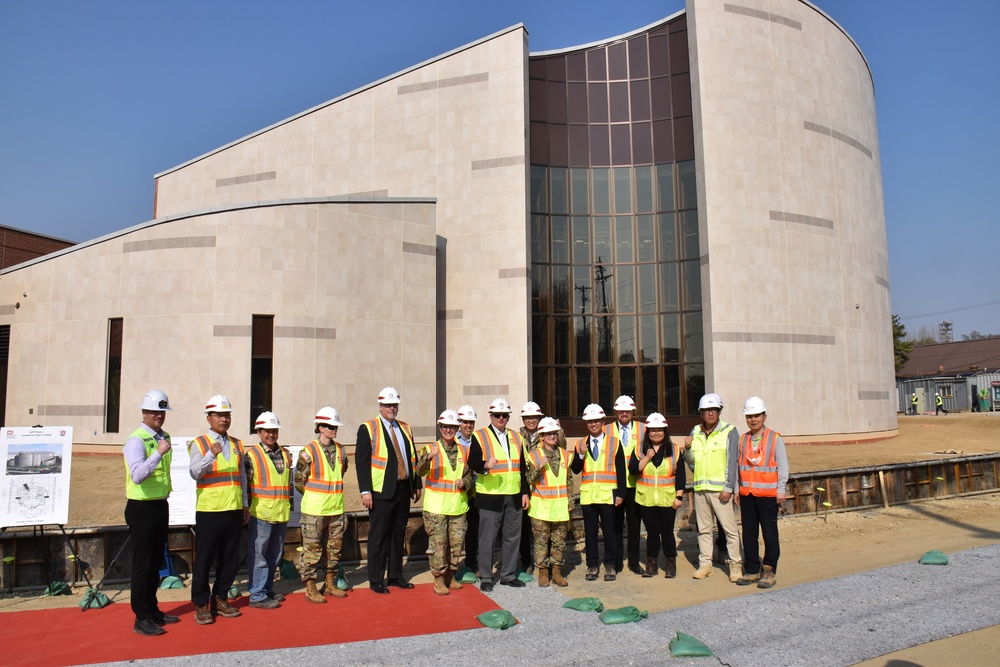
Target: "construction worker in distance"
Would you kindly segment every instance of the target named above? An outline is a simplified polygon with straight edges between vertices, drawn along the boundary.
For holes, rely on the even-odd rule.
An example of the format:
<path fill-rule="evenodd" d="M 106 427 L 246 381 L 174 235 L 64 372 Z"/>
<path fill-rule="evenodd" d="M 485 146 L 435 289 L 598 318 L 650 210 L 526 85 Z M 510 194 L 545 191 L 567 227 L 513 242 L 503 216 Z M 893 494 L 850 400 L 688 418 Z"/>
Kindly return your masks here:
<path fill-rule="evenodd" d="M 738 484 L 739 435 L 735 427 L 720 420 L 723 405 L 721 398 L 713 392 L 700 397 L 699 406 L 701 421 L 685 439 L 684 458 L 693 473 L 693 504 L 698 528 L 699 566 L 692 576 L 696 579 L 703 579 L 713 574 L 713 529 L 718 525 L 725 537 L 728 556 L 729 578 L 734 584 L 742 574 L 741 544 L 735 513 L 735 503 L 729 504 Z"/>
<path fill-rule="evenodd" d="M 454 578 L 461 561 L 467 527 L 466 516 L 468 505 L 466 490 L 473 485 L 473 475 L 466 462 L 467 454 L 455 439 L 461 422 L 455 410 L 445 410 L 438 418 L 439 438 L 422 449 L 415 468 L 417 474 L 424 477 L 423 520 L 428 539 L 430 569 L 434 578 L 434 593 L 438 595 L 449 595 L 451 590 L 460 590 L 463 585 Z"/>
<path fill-rule="evenodd" d="M 911 399 L 911 410 L 913 415 L 918 414 L 918 397 L 916 392 L 913 392 Z"/>
<path fill-rule="evenodd" d="M 618 561 L 615 568 L 623 572 L 625 554 L 627 554 L 628 570 L 635 574 L 642 575 L 643 571 L 640 565 L 639 547 L 641 526 L 640 519 L 641 510 L 636 506 L 636 478 L 631 472 L 627 472 L 622 505 L 615 507 L 615 528 L 618 539 Z M 619 441 L 622 446 L 625 460 L 628 461 L 643 437 L 643 424 L 633 420 L 636 408 L 634 401 L 631 397 L 623 395 L 618 397 L 613 407 L 616 417 L 610 428 L 611 437 Z M 627 528 L 627 552 L 624 537 Z"/>
<path fill-rule="evenodd" d="M 676 511 L 681 507 L 686 482 L 685 467 L 681 461 L 680 449 L 672 443 L 665 418 L 659 413 L 653 412 L 646 420 L 643 440 L 630 456 L 629 469 L 636 478 L 636 501 L 647 529 L 647 567 L 642 576 L 648 578 L 655 576 L 658 572 L 657 562 L 661 546 L 665 559 L 664 574 L 666 579 L 676 578 L 677 543 L 674 534 Z"/>
<path fill-rule="evenodd" d="M 255 419 L 255 429 L 261 444 L 245 448 L 244 461 L 250 510 L 247 567 L 251 607 L 266 609 L 278 608 L 285 597 L 273 590 L 274 574 L 283 555 L 286 530 L 292 506 L 291 457 L 287 449 L 278 443 L 280 425 L 277 415 L 266 410 Z"/>
<path fill-rule="evenodd" d="M 944 408 L 943 399 L 940 394 L 941 393 L 935 392 L 935 401 L 936 409 L 935 416 L 938 416 L 943 411 L 946 415 L 950 413 Z"/>
<path fill-rule="evenodd" d="M 465 556 L 465 566 L 478 576 L 478 553 L 479 513 L 475 501 L 475 487 L 476 475 L 473 471 L 472 483 L 467 490 L 468 511 L 466 515 L 467 521 L 467 528 L 464 548 Z M 460 421 L 459 431 L 456 440 L 463 451 L 467 462 L 477 419 L 477 413 L 471 405 L 463 405 L 458 409 L 457 414 Z"/>
<path fill-rule="evenodd" d="M 526 457 L 526 480 L 531 490 L 528 513 L 533 537 L 533 556 L 539 587 L 549 587 L 551 567 L 551 582 L 563 588 L 568 585 L 562 573 L 569 518 L 569 498 L 567 482 L 571 455 L 557 444 L 561 429 L 555 418 L 542 418 L 538 427 L 540 446 L 531 449 Z"/>
<path fill-rule="evenodd" d="M 179 617 L 159 611 L 157 597 L 160 566 L 167 543 L 169 520 L 168 497 L 172 489 L 170 470 L 172 455 L 170 435 L 162 429 L 166 411 L 171 410 L 166 393 L 153 389 L 144 395 L 141 403 L 142 423 L 125 442 L 123 452 L 126 474 L 125 482 L 127 501 L 124 514 L 132 544 L 132 561 L 130 591 L 131 608 L 135 616 L 134 632 L 147 636 L 156 636 L 166 633 L 162 626 L 179 622 Z"/>
<path fill-rule="evenodd" d="M 605 581 L 616 581 L 616 570 L 618 540 L 615 530 L 615 508 L 622 503 L 625 485 L 626 463 L 620 442 L 610 435 L 610 430 L 604 427 L 605 411 L 598 404 L 588 404 L 584 410 L 582 417 L 590 434 L 578 440 L 571 468 L 574 474 L 581 475 L 580 497 L 585 529 L 585 545 L 587 568 L 586 581 L 594 581 L 598 578 L 600 559 L 598 541 L 598 529 L 603 535 L 604 551 Z"/>
<path fill-rule="evenodd" d="M 196 438 L 189 445 L 190 462 L 189 471 L 196 484 L 195 560 L 192 569 L 191 599 L 196 608 L 195 621 L 199 624 L 213 624 L 216 616 L 232 618 L 241 616 L 241 612 L 229 603 L 228 596 L 240 564 L 239 553 L 243 526 L 249 518 L 249 508 L 244 502 L 246 498 L 246 473 L 243 464 L 244 442 L 228 434 L 232 419 L 232 406 L 225 395 L 213 395 L 204 407 L 210 431 Z M 210 591 L 209 578 L 214 566 L 216 575 Z"/>
<path fill-rule="evenodd" d="M 522 426 L 519 430 L 523 443 L 526 460 L 529 452 L 540 445 L 539 424 L 540 419 L 544 416 L 538 404 L 532 401 L 528 401 L 522 406 L 520 415 L 522 422 Z M 534 566 L 532 525 L 526 509 L 522 517 L 522 532 L 520 546 L 520 558 L 522 570 L 529 574 L 533 574 Z"/>
<path fill-rule="evenodd" d="M 744 552 L 743 575 L 735 582 L 742 587 L 757 582 L 758 588 L 770 588 L 775 585 L 777 564 L 780 554 L 778 527 L 779 508 L 786 498 L 786 489 L 789 471 L 784 442 L 778 433 L 766 427 L 766 407 L 762 398 L 754 396 L 744 402 L 744 414 L 750 431 L 741 436 L 739 444 L 739 494 L 735 498 L 741 512 Z M 765 547 L 763 565 L 759 555 L 758 534 L 762 534 Z"/>
<path fill-rule="evenodd" d="M 302 546 L 300 562 L 300 577 L 306 584 L 306 600 L 316 604 L 326 603 L 324 595 L 341 598 L 348 595 L 335 584 L 342 550 L 343 538 L 347 526 L 343 493 L 343 478 L 348 468 L 348 459 L 343 446 L 335 440 L 339 426 L 343 425 L 334 407 L 327 406 L 318 410 L 314 419 L 314 432 L 318 437 L 300 450 L 296 465 L 294 481 L 295 488 L 303 495 L 300 502 Z M 322 595 L 317 586 L 318 572 L 325 571 L 325 582 Z"/>

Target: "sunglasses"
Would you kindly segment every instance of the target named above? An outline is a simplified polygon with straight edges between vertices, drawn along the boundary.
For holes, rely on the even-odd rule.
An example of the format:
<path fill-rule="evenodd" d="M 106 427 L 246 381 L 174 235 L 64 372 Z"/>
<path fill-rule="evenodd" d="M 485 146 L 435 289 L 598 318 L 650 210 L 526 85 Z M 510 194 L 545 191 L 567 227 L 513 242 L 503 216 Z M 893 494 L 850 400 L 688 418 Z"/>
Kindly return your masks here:
<path fill-rule="evenodd" d="M 491 413 L 490 417 L 494 418 L 501 419 L 509 419 L 511 415 L 504 413 Z"/>

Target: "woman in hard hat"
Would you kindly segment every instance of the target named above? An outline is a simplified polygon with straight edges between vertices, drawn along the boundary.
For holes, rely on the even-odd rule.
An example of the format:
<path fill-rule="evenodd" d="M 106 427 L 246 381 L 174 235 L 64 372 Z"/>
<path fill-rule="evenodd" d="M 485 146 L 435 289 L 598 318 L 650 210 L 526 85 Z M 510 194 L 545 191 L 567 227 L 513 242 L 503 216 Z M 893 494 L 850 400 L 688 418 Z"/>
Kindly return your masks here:
<path fill-rule="evenodd" d="M 568 486 L 570 454 L 557 445 L 561 429 L 556 419 L 546 417 L 541 420 L 538 427 L 540 445 L 527 453 L 526 479 L 531 489 L 530 503 L 528 511 L 533 539 L 533 557 L 539 587 L 549 587 L 551 566 L 551 582 L 563 588 L 568 585 L 562 573 L 569 515 L 569 499 Z"/>
<path fill-rule="evenodd" d="M 473 484 L 472 473 L 467 464 L 465 451 L 457 444 L 456 437 L 461 421 L 455 410 L 445 410 L 438 418 L 440 438 L 423 449 L 418 457 L 415 472 L 424 478 L 423 521 L 428 536 L 430 553 L 429 561 L 434 580 L 434 593 L 440 595 L 448 595 L 451 590 L 461 589 L 463 585 L 454 578 L 461 561 L 467 528 L 466 515 L 468 508 L 467 491 Z"/>
<path fill-rule="evenodd" d="M 680 453 L 678 447 L 671 442 L 665 418 L 659 413 L 651 413 L 645 423 L 645 431 L 641 445 L 633 452 L 629 460 L 629 470 L 636 478 L 636 503 L 639 507 L 642 520 L 647 530 L 646 552 L 647 556 L 647 567 L 642 576 L 648 578 L 658 575 L 658 558 L 662 547 L 665 558 L 664 572 L 665 578 L 675 578 L 677 552 L 674 531 L 676 512 L 681 506 L 686 480 L 685 465 L 679 465 Z"/>

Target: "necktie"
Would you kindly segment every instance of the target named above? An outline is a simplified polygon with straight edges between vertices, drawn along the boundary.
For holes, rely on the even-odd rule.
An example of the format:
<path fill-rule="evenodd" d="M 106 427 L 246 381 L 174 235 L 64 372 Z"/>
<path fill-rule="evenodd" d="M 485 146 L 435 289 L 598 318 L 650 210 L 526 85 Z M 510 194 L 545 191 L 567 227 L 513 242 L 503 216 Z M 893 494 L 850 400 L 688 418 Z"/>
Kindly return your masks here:
<path fill-rule="evenodd" d="M 397 471 L 398 475 L 397 479 L 402 480 L 406 479 L 408 476 L 408 471 L 404 459 L 406 458 L 396 435 L 395 422 L 390 424 L 389 429 L 390 435 L 397 453 Z"/>
<path fill-rule="evenodd" d="M 623 447 L 627 447 L 627 445 L 629 438 L 629 429 L 626 427 L 621 430 L 621 442 Z"/>
<path fill-rule="evenodd" d="M 591 451 L 593 459 L 596 461 L 599 455 L 598 438 L 592 438 Z"/>

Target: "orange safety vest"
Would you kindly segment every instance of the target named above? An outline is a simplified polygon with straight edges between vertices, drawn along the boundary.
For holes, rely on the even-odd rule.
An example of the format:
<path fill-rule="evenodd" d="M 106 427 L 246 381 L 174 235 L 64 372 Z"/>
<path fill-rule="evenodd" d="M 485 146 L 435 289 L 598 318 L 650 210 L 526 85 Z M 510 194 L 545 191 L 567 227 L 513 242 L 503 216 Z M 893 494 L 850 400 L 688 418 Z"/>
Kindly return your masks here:
<path fill-rule="evenodd" d="M 752 495 L 760 497 L 776 497 L 778 490 L 778 470 L 775 454 L 775 445 L 778 434 L 765 426 L 761 433 L 760 446 L 755 449 L 753 445 L 752 437 L 749 432 L 742 435 L 740 439 L 739 454 L 739 490 L 741 496 Z"/>
<path fill-rule="evenodd" d="M 532 449 L 528 454 L 535 469 L 542 471 L 531 491 L 531 497 L 529 511 L 529 516 L 543 521 L 556 522 L 569 520 L 568 499 L 568 454 L 562 449 L 557 447 L 558 461 L 554 470 L 548 465 L 548 459 L 543 450 L 544 445 Z"/>
<path fill-rule="evenodd" d="M 253 482 L 248 480 L 251 514 L 258 519 L 273 522 L 287 522 L 290 514 L 290 502 L 291 496 L 289 482 L 291 471 L 291 462 L 290 455 L 284 447 L 279 446 L 284 464 L 284 470 L 280 475 L 262 446 L 250 446 L 247 451 L 257 479 Z"/>

